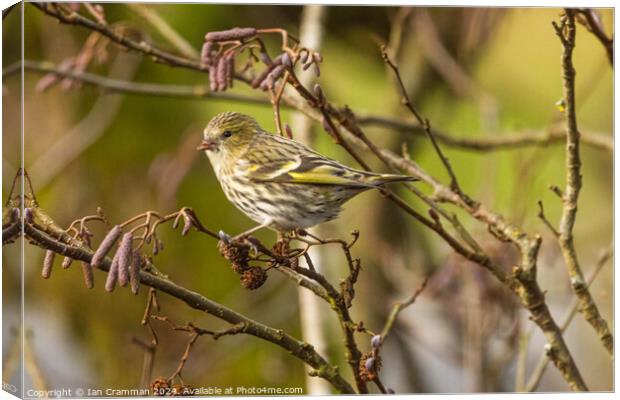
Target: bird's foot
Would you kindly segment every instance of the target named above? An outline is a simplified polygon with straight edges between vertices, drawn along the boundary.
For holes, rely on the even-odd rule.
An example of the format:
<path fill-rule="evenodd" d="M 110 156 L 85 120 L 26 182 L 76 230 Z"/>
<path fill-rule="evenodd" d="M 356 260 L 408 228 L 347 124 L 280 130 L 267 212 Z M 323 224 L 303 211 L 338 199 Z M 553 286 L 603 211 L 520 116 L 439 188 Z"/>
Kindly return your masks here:
<path fill-rule="evenodd" d="M 221 229 L 218 233 L 219 239 L 226 244 L 230 244 L 234 239 L 229 235 L 222 230 Z"/>
<path fill-rule="evenodd" d="M 308 235 L 308 232 L 305 230 L 300 228 L 295 230 L 294 229 L 293 234 L 296 236 L 303 237 Z"/>
<path fill-rule="evenodd" d="M 219 239 L 227 245 L 232 245 L 236 244 L 247 245 L 250 247 L 251 254 L 255 256 L 259 255 L 259 249 L 258 240 L 245 232 L 241 234 L 237 235 L 233 237 L 226 233 L 222 229 L 218 233 Z"/>

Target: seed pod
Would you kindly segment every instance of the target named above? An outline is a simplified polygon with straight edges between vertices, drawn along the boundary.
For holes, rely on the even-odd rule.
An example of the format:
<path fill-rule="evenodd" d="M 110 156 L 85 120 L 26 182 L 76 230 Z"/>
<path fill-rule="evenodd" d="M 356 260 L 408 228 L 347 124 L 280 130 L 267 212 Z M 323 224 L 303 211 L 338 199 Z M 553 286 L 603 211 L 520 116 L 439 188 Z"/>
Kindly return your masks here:
<path fill-rule="evenodd" d="M 139 271 L 140 271 L 144 263 L 142 256 L 138 251 L 134 251 L 132 257 L 132 261 L 129 268 L 129 276 L 131 291 L 134 295 L 138 294 L 140 285 Z"/>
<path fill-rule="evenodd" d="M 275 80 L 273 76 L 273 75 L 270 74 L 265 81 L 265 85 L 267 88 L 268 89 L 273 89 L 275 85 Z M 262 85 L 261 86 L 262 88 Z"/>
<path fill-rule="evenodd" d="M 315 62 L 313 65 L 314 65 L 314 69 L 315 75 L 316 77 L 320 77 L 320 69 L 319 64 Z"/>
<path fill-rule="evenodd" d="M 201 62 L 205 65 L 209 65 L 211 61 L 211 54 L 214 43 L 210 41 L 206 41 L 203 45 L 201 51 Z"/>
<path fill-rule="evenodd" d="M 61 265 L 63 269 L 68 269 L 71 265 L 73 260 L 69 257 L 64 257 L 64 258 Z"/>
<path fill-rule="evenodd" d="M 118 277 L 119 258 L 118 251 L 113 258 L 106 280 L 105 285 L 105 290 L 108 292 L 112 292 L 115 288 Z"/>
<path fill-rule="evenodd" d="M 227 63 L 226 65 L 227 69 L 226 73 L 227 77 L 227 86 L 231 88 L 233 87 L 233 83 L 235 71 L 235 62 L 234 53 L 232 53 L 226 59 Z"/>
<path fill-rule="evenodd" d="M 44 257 L 43 266 L 41 274 L 44 279 L 48 279 L 51 275 L 55 254 L 52 250 L 47 250 Z"/>
<path fill-rule="evenodd" d="M 249 256 L 250 246 L 241 243 L 229 241 L 221 240 L 218 243 L 218 250 L 222 256 L 233 263 L 247 265 L 249 260 Z"/>
<path fill-rule="evenodd" d="M 154 256 L 158 255 L 159 251 L 159 247 L 157 245 L 157 241 L 154 241 L 152 247 L 152 252 L 153 256 Z"/>
<path fill-rule="evenodd" d="M 218 91 L 222 91 L 226 90 L 227 86 L 227 62 L 225 57 L 221 57 L 218 61 L 217 65 L 216 76 L 216 82 L 218 86 Z"/>
<path fill-rule="evenodd" d="M 129 281 L 129 266 L 131 262 L 133 235 L 132 233 L 125 233 L 122 238 L 117 252 L 118 256 L 118 282 L 121 287 L 125 287 Z"/>
<path fill-rule="evenodd" d="M 272 64 L 272 61 L 268 54 L 263 50 L 265 49 L 261 49 L 261 50 L 259 53 L 259 58 L 264 64 L 269 66 L 270 65 Z"/>
<path fill-rule="evenodd" d="M 282 55 L 281 59 L 282 61 L 282 65 L 287 68 L 288 68 L 292 67 L 292 62 L 290 56 L 287 52 L 283 52 Z"/>
<path fill-rule="evenodd" d="M 88 263 L 83 261 L 81 262 L 82 268 L 82 272 L 84 280 L 85 285 L 88 289 L 92 289 L 94 286 L 94 279 L 92 266 Z"/>
<path fill-rule="evenodd" d="M 236 27 L 231 29 L 222 31 L 218 31 L 210 32 L 205 35 L 205 40 L 210 41 L 216 42 L 221 41 L 236 40 L 240 40 L 248 38 L 256 35 L 256 28 L 251 27 L 243 28 Z"/>
<path fill-rule="evenodd" d="M 371 339 L 371 346 L 375 349 L 379 348 L 380 347 L 382 343 L 382 339 L 381 335 L 374 335 Z"/>
<path fill-rule="evenodd" d="M 210 89 L 212 92 L 216 92 L 218 90 L 218 86 L 216 78 L 217 74 L 217 69 L 215 65 L 210 65 L 209 68 L 208 73 Z"/>
<path fill-rule="evenodd" d="M 236 273 L 240 275 L 242 275 L 247 269 L 248 271 L 249 266 L 246 262 L 246 264 L 234 262 L 232 262 L 231 265 L 232 270 Z"/>
<path fill-rule="evenodd" d="M 262 91 L 267 91 L 269 88 L 269 83 L 270 83 L 269 79 L 264 79 L 266 80 L 262 81 L 259 87 Z"/>
<path fill-rule="evenodd" d="M 183 235 L 181 236 L 186 236 L 189 232 L 192 225 L 191 219 L 184 213 L 183 212 L 184 226 L 181 233 Z"/>
<path fill-rule="evenodd" d="M 275 63 L 268 66 L 257 76 L 252 80 L 251 84 L 253 88 L 258 88 L 270 73 L 276 66 L 276 64 Z"/>
<path fill-rule="evenodd" d="M 269 74 L 272 78 L 274 82 L 274 83 L 282 76 L 286 69 L 284 65 L 279 65 Z"/>
<path fill-rule="evenodd" d="M 240 279 L 243 287 L 250 290 L 254 290 L 262 286 L 265 282 L 267 278 L 267 274 L 263 268 L 257 267 L 251 267 L 244 271 Z"/>
<path fill-rule="evenodd" d="M 115 225 L 107 234 L 104 238 L 95 252 L 91 260 L 91 265 L 94 267 L 99 267 L 101 263 L 112 247 L 116 242 L 122 233 L 122 229 L 119 225 Z"/>

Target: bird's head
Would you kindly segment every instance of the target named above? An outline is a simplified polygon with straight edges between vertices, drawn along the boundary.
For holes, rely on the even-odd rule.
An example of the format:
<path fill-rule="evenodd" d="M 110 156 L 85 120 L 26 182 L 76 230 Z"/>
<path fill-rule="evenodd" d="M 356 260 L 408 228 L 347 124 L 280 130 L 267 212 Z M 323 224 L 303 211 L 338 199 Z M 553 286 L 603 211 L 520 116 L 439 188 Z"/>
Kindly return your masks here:
<path fill-rule="evenodd" d="M 219 156 L 234 156 L 239 155 L 246 151 L 255 134 L 261 130 L 255 119 L 246 115 L 234 112 L 224 112 L 213 117 L 204 130 L 203 135 L 203 140 L 197 149 L 206 151 L 207 155 L 212 155 L 217 152 Z"/>

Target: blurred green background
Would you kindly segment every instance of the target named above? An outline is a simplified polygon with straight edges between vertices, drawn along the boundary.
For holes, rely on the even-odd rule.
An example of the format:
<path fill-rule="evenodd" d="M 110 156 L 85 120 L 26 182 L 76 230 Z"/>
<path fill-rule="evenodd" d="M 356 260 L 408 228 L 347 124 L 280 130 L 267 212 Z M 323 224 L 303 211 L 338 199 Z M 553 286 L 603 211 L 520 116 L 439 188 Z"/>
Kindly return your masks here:
<path fill-rule="evenodd" d="M 395 55 L 412 99 L 434 127 L 458 137 L 494 138 L 512 134 L 541 132 L 563 120 L 556 103 L 561 97 L 560 44 L 551 26 L 562 10 L 541 8 L 517 9 L 415 9 L 401 24 L 402 8 L 331 6 L 326 9 L 320 82 L 328 98 L 336 104 L 350 106 L 355 112 L 411 120 L 399 101 L 393 78 L 381 60 L 378 43 L 401 37 Z M 62 226 L 101 207 L 113 224 L 150 209 L 168 213 L 185 206 L 191 206 L 207 227 L 236 234 L 254 224 L 227 202 L 205 156 L 194 151 L 206 122 L 219 111 L 234 110 L 254 115 L 266 130 L 275 131 L 271 106 L 235 102 L 108 94 L 89 86 L 66 91 L 57 85 L 41 93 L 35 89 L 43 74 L 26 71 L 24 86 L 25 122 L 24 128 L 25 166 L 30 173 L 41 206 Z M 341 218 L 322 227 L 324 235 L 345 237 L 355 228 L 362 233 L 353 251 L 363 264 L 353 316 L 379 332 L 392 304 L 413 292 L 427 270 L 436 271 L 429 288 L 403 316 L 393 340 L 386 344 L 382 377 L 397 392 L 514 391 L 518 339 L 532 331 L 527 360 L 528 377 L 545 343 L 526 315 L 483 270 L 460 259 L 442 241 L 371 191 L 347 203 Z M 25 245 L 25 327 L 32 332 L 31 344 L 42 380 L 27 379 L 25 386 L 115 388 L 134 388 L 140 384 L 143 351 L 131 338 L 150 339 L 140 322 L 146 300 L 146 288 L 135 298 L 126 289 L 107 294 L 103 289 L 104 274 L 96 272 L 96 288 L 84 289 L 78 265 L 62 271 L 58 260 L 50 280 L 39 278 L 44 250 Z M 561 320 L 572 298 L 566 271 L 555 240 L 537 217 L 537 200 L 543 200 L 548 219 L 558 222 L 562 204 L 547 186 L 564 186 L 564 147 L 560 144 L 483 153 L 444 146 L 465 191 L 526 230 L 544 235 L 538 276 L 556 320 Z M 253 318 L 301 337 L 297 287 L 275 272 L 260 290 L 246 291 L 216 250 L 216 241 L 194 232 L 185 237 L 167 227 L 159 230 L 166 249 L 155 258 L 155 264 L 174 281 Z M 218 339 L 199 338 L 182 375 L 193 386 L 269 386 L 306 387 L 304 366 L 281 349 L 248 336 L 240 335 Z M 575 236 L 580 259 L 587 274 L 612 240 L 612 152 L 583 145 L 583 181 Z M 149 5 L 198 50 L 206 32 L 238 26 L 280 27 L 298 35 L 302 6 L 171 5 Z M 578 123 L 583 133 L 613 136 L 613 74 L 600 43 L 579 24 L 575 54 Z M 63 25 L 27 4 L 25 8 L 25 59 L 58 63 L 77 53 L 90 33 L 82 28 Z M 110 45 L 108 62 L 90 65 L 88 71 L 133 81 L 181 85 L 208 84 L 206 74 L 158 64 Z M 612 363 L 590 328 L 579 315 L 565 336 L 586 381 L 593 390 L 612 390 Z M 3 80 L 3 200 L 19 164 L 19 77 L 14 75 Z M 423 137 L 378 127 L 367 127 L 367 134 L 379 143 L 400 153 L 401 142 L 407 142 L 411 157 L 434 176 L 449 181 L 429 143 Z M 18 325 L 19 244 L 4 248 L 4 358 L 13 344 L 10 329 Z M 473 83 L 468 93 L 458 92 L 430 61 L 434 55 L 431 38 L 415 24 L 422 12 L 430 18 L 445 49 Z M 159 338 L 152 377 L 171 375 L 187 344 L 187 335 L 154 322 Z M 175 51 L 151 25 L 124 4 L 103 4 L 108 22 L 119 22 L 148 33 L 154 44 Z M 180 324 L 189 321 L 211 330 L 227 325 L 164 295 L 160 295 L 161 312 Z M 4 68 L 20 59 L 19 9 L 14 9 L 3 23 Z M 328 307 L 321 305 L 327 340 L 327 355 L 348 376 L 340 334 Z M 458 214 L 484 246 L 509 268 L 515 260 L 510 248 L 493 240 L 482 225 Z M 604 316 L 612 323 L 612 270 L 607 266 L 593 286 L 593 294 Z M 317 150 L 355 167 L 355 162 L 329 139 L 319 124 L 312 124 Z M 337 249 L 328 249 L 323 268 L 333 282 L 346 275 L 346 265 Z M 569 389 L 551 365 L 538 389 L 559 392 Z M 612 10 L 600 10 L 605 28 L 613 27 Z M 232 92 L 265 96 L 237 82 Z M 402 193 L 417 209 L 426 212 L 418 200 Z M 269 243 L 275 238 L 268 230 L 257 235 Z M 92 225 L 98 241 L 104 230 Z M 289 122 L 292 112 L 284 109 L 283 120 Z M 384 167 L 373 159 L 376 170 Z"/>

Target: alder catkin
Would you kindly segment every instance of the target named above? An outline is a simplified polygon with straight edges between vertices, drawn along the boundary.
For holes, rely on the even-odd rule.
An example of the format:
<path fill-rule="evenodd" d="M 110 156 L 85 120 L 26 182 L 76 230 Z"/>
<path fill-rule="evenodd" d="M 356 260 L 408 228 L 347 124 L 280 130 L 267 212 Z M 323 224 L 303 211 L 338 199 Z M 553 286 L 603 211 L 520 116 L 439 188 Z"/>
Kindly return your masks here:
<path fill-rule="evenodd" d="M 184 226 L 181 233 L 183 235 L 181 236 L 186 236 L 189 232 L 190 229 L 192 225 L 191 219 L 184 213 L 183 215 L 184 225 Z"/>
<path fill-rule="evenodd" d="M 134 295 L 138 294 L 140 285 L 140 281 L 139 272 L 142 268 L 144 261 L 141 254 L 137 251 L 135 251 L 132 257 L 132 261 L 129 268 L 129 275 L 131 291 Z"/>
<path fill-rule="evenodd" d="M 91 260 L 91 265 L 98 268 L 105 257 L 121 235 L 122 231 L 121 227 L 119 225 L 115 225 L 107 234 L 104 238 L 95 252 Z"/>
<path fill-rule="evenodd" d="M 119 246 L 118 253 L 118 282 L 121 287 L 125 287 L 129 281 L 129 267 L 131 262 L 133 235 L 132 233 L 125 233 L 122 238 Z"/>
<path fill-rule="evenodd" d="M 72 259 L 69 257 L 64 257 L 64 258 L 61 265 L 63 269 L 67 269 L 71 266 L 73 259 Z"/>
<path fill-rule="evenodd" d="M 85 285 L 88 289 L 92 289 L 94 286 L 94 279 L 92 266 L 88 263 L 83 261 L 81 262 L 82 268 L 82 272 L 84 280 Z"/>
<path fill-rule="evenodd" d="M 227 61 L 225 57 L 221 57 L 218 61 L 217 66 L 216 75 L 217 91 L 224 91 L 227 87 Z"/>
<path fill-rule="evenodd" d="M 118 251 L 113 258 L 106 280 L 105 285 L 105 290 L 108 292 L 112 292 L 114 289 L 117 281 L 118 275 Z"/>
<path fill-rule="evenodd" d="M 222 31 L 218 31 L 210 32 L 205 35 L 205 40 L 215 42 L 221 41 L 236 40 L 240 40 L 248 38 L 256 35 L 256 28 L 251 27 L 243 28 L 236 27 L 231 29 Z"/>
<path fill-rule="evenodd" d="M 55 258 L 55 254 L 52 250 L 47 250 L 44 257 L 43 266 L 41 274 L 44 279 L 48 279 L 51 275 L 53 264 Z"/>

